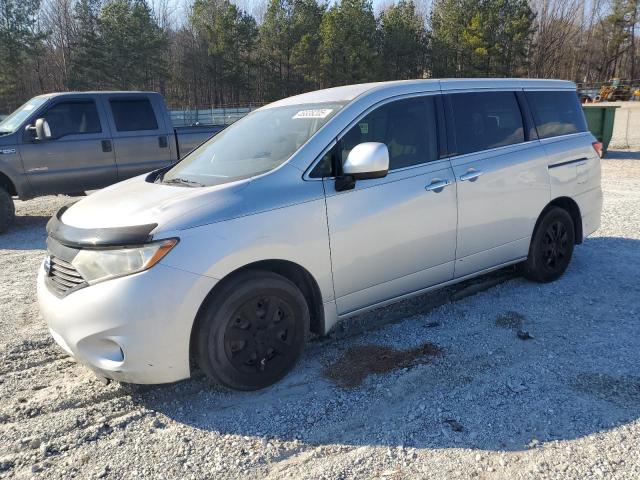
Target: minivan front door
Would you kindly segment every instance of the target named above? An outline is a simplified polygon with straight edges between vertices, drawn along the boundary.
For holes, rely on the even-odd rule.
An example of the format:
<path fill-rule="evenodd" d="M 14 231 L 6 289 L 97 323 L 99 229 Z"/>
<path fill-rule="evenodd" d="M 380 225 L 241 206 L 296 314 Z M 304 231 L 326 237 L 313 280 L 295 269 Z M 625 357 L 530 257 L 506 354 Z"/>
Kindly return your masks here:
<path fill-rule="evenodd" d="M 85 95 L 82 99 L 62 98 L 34 116 L 30 121 L 35 122 L 36 118 L 44 118 L 51 134 L 50 138 L 38 140 L 30 131 L 25 131 L 23 141 L 19 148 L 26 175 L 34 193 L 41 195 L 51 193 L 75 193 L 100 188 L 115 183 L 117 179 L 115 160 L 109 129 L 107 123 L 97 107 L 95 98 L 87 99 Z"/>
<path fill-rule="evenodd" d="M 453 276 L 456 242 L 456 194 L 453 172 L 447 159 L 439 159 L 438 154 L 435 110 L 433 97 L 421 97 L 394 101 L 377 108 L 356 123 L 342 138 L 333 150 L 339 165 L 343 163 L 352 147 L 363 142 L 380 142 L 386 144 L 390 153 L 389 174 L 383 178 L 357 181 L 353 190 L 336 191 L 334 179 L 325 179 L 326 203 L 336 301 L 339 316 L 352 313 L 360 309 L 451 280 Z"/>
<path fill-rule="evenodd" d="M 515 92 L 511 91 L 456 93 L 445 96 L 450 122 L 449 132 L 453 134 L 452 142 L 457 146 L 456 153 L 451 159 L 457 182 L 458 208 L 458 230 L 455 274 L 457 278 L 523 258 L 527 256 L 532 232 L 537 218 L 549 200 L 549 184 L 545 152 L 537 140 L 530 140 L 526 134 L 522 116 Z"/>

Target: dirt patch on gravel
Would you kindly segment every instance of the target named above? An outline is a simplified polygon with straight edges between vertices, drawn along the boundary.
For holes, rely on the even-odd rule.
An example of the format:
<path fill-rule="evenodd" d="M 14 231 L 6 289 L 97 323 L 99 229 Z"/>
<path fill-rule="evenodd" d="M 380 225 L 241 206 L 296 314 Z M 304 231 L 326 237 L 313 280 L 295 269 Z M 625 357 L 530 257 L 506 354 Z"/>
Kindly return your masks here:
<path fill-rule="evenodd" d="M 522 314 L 514 311 L 508 311 L 507 313 L 501 314 L 497 316 L 495 324 L 500 328 L 513 329 L 517 330 L 521 329 L 525 318 Z"/>
<path fill-rule="evenodd" d="M 361 385 L 367 376 L 371 374 L 381 374 L 423 363 L 427 363 L 431 358 L 442 354 L 442 349 L 434 344 L 427 342 L 419 347 L 407 350 L 398 350 L 388 347 L 377 345 L 368 345 L 352 347 L 345 352 L 339 359 L 324 370 L 323 375 L 338 385 L 344 388 L 355 388 Z"/>

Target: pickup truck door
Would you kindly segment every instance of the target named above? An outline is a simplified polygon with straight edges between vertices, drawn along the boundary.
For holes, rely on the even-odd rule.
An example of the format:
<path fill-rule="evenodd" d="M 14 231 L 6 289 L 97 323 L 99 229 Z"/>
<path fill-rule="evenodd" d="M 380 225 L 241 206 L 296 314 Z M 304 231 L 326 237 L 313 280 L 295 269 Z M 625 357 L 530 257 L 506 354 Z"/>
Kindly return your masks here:
<path fill-rule="evenodd" d="M 326 203 L 336 301 L 339 315 L 346 315 L 367 307 L 453 279 L 456 242 L 456 187 L 452 170 L 448 158 L 439 158 L 434 98 L 430 96 L 398 100 L 382 105 L 361 119 L 342 137 L 331 154 L 343 163 L 351 149 L 357 144 L 370 141 L 386 143 L 391 157 L 387 177 L 377 179 L 357 180 L 353 189 L 336 192 L 334 179 L 325 179 Z"/>
<path fill-rule="evenodd" d="M 174 135 L 171 125 L 165 125 L 165 115 L 159 102 L 152 102 L 149 96 L 115 94 L 117 95 L 102 97 L 109 115 L 109 119 L 113 133 L 113 139 L 119 181 L 166 166 L 172 162 L 171 148 Z"/>
<path fill-rule="evenodd" d="M 84 95 L 76 98 L 67 96 L 55 100 L 36 113 L 30 121 L 33 124 L 37 118 L 45 118 L 51 133 L 51 139 L 37 140 L 30 131 L 26 130 L 19 148 L 26 175 L 34 193 L 38 195 L 60 193 L 76 193 L 104 187 L 117 181 L 117 174 L 109 127 L 104 114 L 98 107 L 97 96 Z"/>

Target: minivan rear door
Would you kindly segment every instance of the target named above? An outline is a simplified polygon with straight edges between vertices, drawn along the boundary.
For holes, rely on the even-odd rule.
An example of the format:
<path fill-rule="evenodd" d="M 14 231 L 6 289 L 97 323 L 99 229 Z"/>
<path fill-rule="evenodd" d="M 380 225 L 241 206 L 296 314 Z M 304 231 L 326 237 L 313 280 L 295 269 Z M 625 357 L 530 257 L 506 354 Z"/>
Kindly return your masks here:
<path fill-rule="evenodd" d="M 343 315 L 452 279 L 456 244 L 456 194 L 453 173 L 448 158 L 441 158 L 438 146 L 436 123 L 436 102 L 433 95 L 392 101 L 375 109 L 356 122 L 339 141 L 330 154 L 336 157 L 335 165 L 342 165 L 353 147 L 362 142 L 381 142 L 388 146 L 390 157 L 389 172 L 385 178 L 357 180 L 353 189 L 337 192 L 334 179 L 325 179 L 326 202 L 335 293 L 338 313 Z"/>
<path fill-rule="evenodd" d="M 152 102 L 149 96 L 136 94 L 115 94 L 111 96 L 102 97 L 110 117 L 118 174 L 118 180 L 122 180 L 169 165 L 171 161 L 171 153 L 170 146 L 172 130 L 165 123 L 165 116 L 157 102 Z"/>
<path fill-rule="evenodd" d="M 457 182 L 458 202 L 458 228 L 455 276 L 460 277 L 523 258 L 527 256 L 531 235 L 538 216 L 549 200 L 549 180 L 544 150 L 537 139 L 526 110 L 521 112 L 522 92 L 512 91 L 452 92 L 445 95 L 449 140 L 452 150 L 451 162 Z"/>

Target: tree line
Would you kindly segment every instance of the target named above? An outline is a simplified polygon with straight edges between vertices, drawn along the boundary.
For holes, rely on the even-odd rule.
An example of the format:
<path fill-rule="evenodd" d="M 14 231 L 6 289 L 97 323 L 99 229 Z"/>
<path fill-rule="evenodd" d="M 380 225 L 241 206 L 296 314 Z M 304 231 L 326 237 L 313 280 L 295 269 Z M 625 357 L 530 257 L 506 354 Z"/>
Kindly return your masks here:
<path fill-rule="evenodd" d="M 640 23 L 640 0 L 404 0 L 390 1 L 376 12 L 371 0 L 257 0 L 249 12 L 240 3 L 229 0 L 187 0 L 179 11 L 169 0 L 95 0 L 0 0 L 0 112 L 6 113 L 34 94 L 67 90 L 140 89 L 161 91 L 171 106 L 192 107 L 261 103 L 317 88 L 372 81 L 417 78 L 498 76 L 562 78 L 580 82 L 600 82 L 611 77 L 640 78 L 639 43 L 636 31 Z"/>

